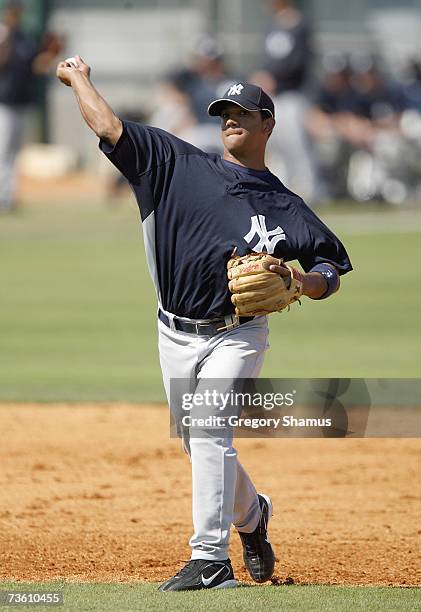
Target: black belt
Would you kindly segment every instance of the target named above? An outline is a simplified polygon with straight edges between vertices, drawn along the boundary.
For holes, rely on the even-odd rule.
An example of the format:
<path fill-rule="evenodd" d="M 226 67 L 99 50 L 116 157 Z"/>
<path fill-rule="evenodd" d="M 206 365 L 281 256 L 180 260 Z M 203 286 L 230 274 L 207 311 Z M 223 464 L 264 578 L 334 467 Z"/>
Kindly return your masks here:
<path fill-rule="evenodd" d="M 231 328 L 230 324 L 227 325 L 225 318 L 215 319 L 208 322 L 200 322 L 186 321 L 174 315 L 173 322 L 173 327 L 175 330 L 198 335 L 204 335 L 211 336 Z M 169 317 L 159 309 L 158 313 L 158 317 L 167 327 L 171 328 L 171 325 Z M 232 328 L 252 320 L 255 317 L 240 317 L 237 324 L 233 324 Z"/>

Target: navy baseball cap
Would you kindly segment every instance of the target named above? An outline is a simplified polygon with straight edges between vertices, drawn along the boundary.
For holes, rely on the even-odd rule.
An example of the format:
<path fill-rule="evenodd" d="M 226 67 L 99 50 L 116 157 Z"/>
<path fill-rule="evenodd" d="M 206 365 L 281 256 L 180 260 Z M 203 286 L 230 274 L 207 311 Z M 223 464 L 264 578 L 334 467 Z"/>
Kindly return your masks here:
<path fill-rule="evenodd" d="M 274 118 L 275 115 L 274 104 L 271 98 L 265 93 L 261 87 L 247 83 L 238 83 L 232 85 L 225 93 L 222 98 L 216 100 L 211 103 L 208 108 L 208 114 L 212 116 L 220 116 L 223 109 L 228 103 L 232 103 L 250 111 L 266 111 Z"/>

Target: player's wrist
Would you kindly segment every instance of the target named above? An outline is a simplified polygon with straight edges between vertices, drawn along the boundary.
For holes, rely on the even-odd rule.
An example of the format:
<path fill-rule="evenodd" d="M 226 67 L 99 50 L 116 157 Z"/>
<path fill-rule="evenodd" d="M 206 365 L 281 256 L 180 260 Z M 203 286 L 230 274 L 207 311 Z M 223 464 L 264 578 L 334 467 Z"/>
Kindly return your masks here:
<path fill-rule="evenodd" d="M 337 291 L 338 291 L 340 284 L 340 279 L 339 274 L 335 267 L 330 264 L 323 262 L 313 267 L 307 275 L 306 285 L 307 293 L 304 293 L 313 299 L 325 299 Z"/>
<path fill-rule="evenodd" d="M 304 295 L 312 299 L 319 299 L 326 293 L 328 289 L 328 285 L 327 281 L 320 273 L 316 272 L 310 272 L 302 275 L 303 289 L 303 295 Z"/>
<path fill-rule="evenodd" d="M 91 83 L 89 75 L 79 70 L 73 70 L 70 75 L 70 81 L 71 87 L 72 87 L 76 88 L 78 85 L 82 85 L 84 83 Z"/>

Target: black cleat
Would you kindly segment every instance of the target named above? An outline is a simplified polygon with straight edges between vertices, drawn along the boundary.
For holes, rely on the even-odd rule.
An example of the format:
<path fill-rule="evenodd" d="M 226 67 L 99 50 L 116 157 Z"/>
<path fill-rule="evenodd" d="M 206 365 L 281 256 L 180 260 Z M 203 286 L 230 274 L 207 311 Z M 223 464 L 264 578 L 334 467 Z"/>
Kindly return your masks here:
<path fill-rule="evenodd" d="M 200 560 L 191 560 L 174 576 L 160 586 L 158 590 L 163 592 L 192 590 L 209 589 L 219 589 L 237 587 L 237 582 L 234 577 L 233 571 L 230 560 L 218 561 Z"/>
<path fill-rule="evenodd" d="M 268 522 L 272 516 L 273 509 L 270 497 L 260 494 L 258 496 L 261 510 L 261 517 L 256 529 L 251 533 L 239 532 L 243 547 L 243 559 L 246 567 L 250 575 L 255 582 L 261 583 L 267 581 L 272 575 L 274 571 L 275 559 L 275 555 L 269 540 L 267 532 Z"/>

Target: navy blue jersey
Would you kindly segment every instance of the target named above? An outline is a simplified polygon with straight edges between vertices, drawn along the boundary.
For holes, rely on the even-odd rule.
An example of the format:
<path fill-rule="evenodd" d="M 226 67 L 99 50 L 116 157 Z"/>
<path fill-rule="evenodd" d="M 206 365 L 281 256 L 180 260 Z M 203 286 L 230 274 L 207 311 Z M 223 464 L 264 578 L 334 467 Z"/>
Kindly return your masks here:
<path fill-rule="evenodd" d="M 114 148 L 101 141 L 100 148 L 129 181 L 137 200 L 142 218 L 148 264 L 157 292 L 160 305 L 165 310 L 176 315 L 196 319 L 212 319 L 234 313 L 227 285 L 226 264 L 235 248 L 237 254 L 264 251 L 287 260 L 298 259 L 304 270 L 308 271 L 317 263 L 330 262 L 343 274 L 353 269 L 342 244 L 298 196 L 292 193 L 269 171 L 259 172 L 226 162 L 216 155 L 208 154 L 162 130 L 130 122 L 123 122 L 123 134 Z"/>

